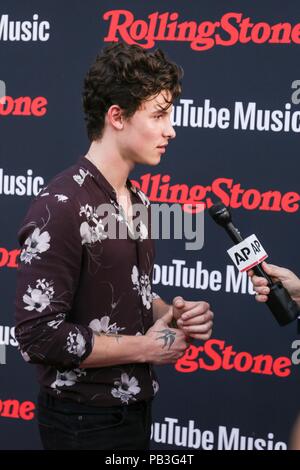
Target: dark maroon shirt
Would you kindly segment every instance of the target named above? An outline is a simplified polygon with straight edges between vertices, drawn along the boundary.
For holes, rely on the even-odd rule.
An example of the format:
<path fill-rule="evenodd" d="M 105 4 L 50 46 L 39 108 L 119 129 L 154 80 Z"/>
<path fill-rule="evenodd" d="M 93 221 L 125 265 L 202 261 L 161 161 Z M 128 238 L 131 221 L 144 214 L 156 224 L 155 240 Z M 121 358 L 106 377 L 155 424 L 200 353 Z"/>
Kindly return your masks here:
<path fill-rule="evenodd" d="M 92 351 L 94 334 L 107 335 L 117 334 L 132 335 L 143 335 L 153 323 L 151 282 L 154 259 L 154 244 L 150 236 L 150 229 L 146 223 L 137 225 L 135 232 L 139 237 L 135 240 L 129 236 L 124 239 L 108 237 L 105 232 L 103 215 L 99 211 L 100 204 L 110 204 L 109 216 L 115 221 L 117 227 L 129 231 L 128 222 L 118 203 L 114 189 L 94 165 L 83 157 L 77 164 L 59 174 L 39 194 L 32 203 L 19 232 L 19 241 L 22 248 L 17 276 L 16 317 L 16 335 L 23 358 L 29 362 L 37 364 L 38 378 L 43 389 L 56 396 L 98 406 L 126 404 L 151 398 L 157 389 L 157 383 L 150 364 L 132 364 L 82 369 L 78 366 Z M 149 202 L 145 195 L 127 180 L 127 184 L 133 204 L 140 204 L 149 213 Z"/>

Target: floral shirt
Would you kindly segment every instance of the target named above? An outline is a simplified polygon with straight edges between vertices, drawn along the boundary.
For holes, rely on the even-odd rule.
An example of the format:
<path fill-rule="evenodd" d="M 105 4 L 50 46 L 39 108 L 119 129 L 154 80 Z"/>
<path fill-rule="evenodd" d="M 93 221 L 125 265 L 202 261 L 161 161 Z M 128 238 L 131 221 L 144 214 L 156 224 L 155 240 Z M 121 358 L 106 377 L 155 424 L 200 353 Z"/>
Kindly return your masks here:
<path fill-rule="evenodd" d="M 135 228 L 135 238 L 127 235 L 133 230 L 119 204 L 114 189 L 94 165 L 83 156 L 77 164 L 59 174 L 39 194 L 32 203 L 19 232 L 19 240 L 21 247 L 20 261 L 17 276 L 16 315 L 16 335 L 23 359 L 37 365 L 38 379 L 43 389 L 59 397 L 97 406 L 107 406 L 131 403 L 151 398 L 157 390 L 157 383 L 150 365 L 134 363 L 109 367 L 79 368 L 80 364 L 92 351 L 94 335 L 110 335 L 114 334 L 143 335 L 153 323 L 151 282 L 154 259 L 154 243 L 148 235 L 149 229 L 141 220 Z M 133 204 L 140 204 L 150 215 L 149 202 L 145 195 L 128 180 L 127 184 Z M 111 237 L 106 234 L 102 207 L 107 207 L 107 220 L 114 221 L 117 229 L 125 229 L 127 237 Z"/>

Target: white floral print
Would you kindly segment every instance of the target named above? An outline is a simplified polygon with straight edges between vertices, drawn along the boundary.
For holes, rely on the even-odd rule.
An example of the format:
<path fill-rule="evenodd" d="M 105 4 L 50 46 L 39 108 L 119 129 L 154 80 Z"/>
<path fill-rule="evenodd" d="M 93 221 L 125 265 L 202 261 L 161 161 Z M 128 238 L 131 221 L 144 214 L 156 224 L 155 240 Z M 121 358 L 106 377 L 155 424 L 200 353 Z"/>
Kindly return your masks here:
<path fill-rule="evenodd" d="M 43 186 L 45 187 L 41 188 L 38 194 L 39 197 L 44 197 L 49 195 L 51 193 L 47 192 L 48 186 Z"/>
<path fill-rule="evenodd" d="M 92 174 L 87 170 L 85 170 L 82 168 L 79 169 L 79 174 L 77 174 L 73 175 L 73 178 L 77 184 L 81 187 L 83 185 L 84 181 L 87 176 L 88 175 L 92 177 Z"/>
<path fill-rule="evenodd" d="M 114 200 L 110 199 L 110 202 L 114 208 L 115 208 L 117 212 L 112 212 L 112 216 L 114 216 L 118 222 L 124 222 L 126 223 L 125 215 L 124 210 L 122 213 L 122 206 L 121 206 L 117 203 Z"/>
<path fill-rule="evenodd" d="M 25 240 L 24 244 L 26 247 L 21 252 L 20 258 L 21 262 L 23 262 L 31 264 L 31 261 L 34 259 L 40 260 L 42 258 L 38 255 L 46 251 L 50 248 L 50 243 L 51 237 L 47 231 L 41 232 L 40 228 L 36 227 L 29 237 Z"/>
<path fill-rule="evenodd" d="M 127 218 L 124 210 L 121 204 L 116 203 L 116 202 L 111 199 L 110 201 L 113 206 L 117 211 L 117 213 L 113 212 L 112 213 L 111 215 L 116 218 L 117 221 L 123 223 L 125 223 L 129 231 L 129 233 L 133 235 L 134 233 L 133 228 L 132 221 L 130 222 Z"/>
<path fill-rule="evenodd" d="M 160 296 L 154 292 L 152 292 L 152 300 L 160 298 Z"/>
<path fill-rule="evenodd" d="M 81 206 L 79 214 L 81 216 L 85 215 L 87 221 L 82 222 L 80 226 L 80 233 L 82 240 L 82 244 L 92 244 L 98 241 L 102 242 L 101 241 L 107 238 L 107 236 L 104 232 L 104 226 L 95 209 L 91 205 L 86 204 L 85 206 Z"/>
<path fill-rule="evenodd" d="M 38 279 L 36 282 L 36 286 L 37 287 L 33 288 L 29 285 L 27 289 L 26 293 L 23 297 L 23 302 L 28 305 L 24 308 L 30 311 L 35 310 L 41 313 L 45 308 L 49 306 L 52 299 L 54 295 L 54 288 L 52 287 L 53 281 L 48 282 L 44 279 Z"/>
<path fill-rule="evenodd" d="M 90 322 L 89 326 L 95 333 L 100 334 L 107 334 L 105 335 L 113 334 L 117 334 L 121 331 L 125 329 L 124 327 L 117 327 L 116 322 L 109 325 L 110 321 L 110 317 L 108 316 L 104 316 L 99 320 L 100 319 L 95 319 Z"/>
<path fill-rule="evenodd" d="M 82 334 L 77 329 L 77 333 L 75 333 L 69 332 L 67 339 L 67 351 L 71 354 L 73 354 L 79 357 L 83 356 L 86 350 L 86 342 Z"/>
<path fill-rule="evenodd" d="M 132 271 L 131 278 L 136 290 L 140 289 L 139 288 L 139 272 L 137 266 L 134 265 L 132 269 Z"/>
<path fill-rule="evenodd" d="M 31 359 L 27 352 L 20 350 L 20 352 L 23 358 L 26 362 L 30 362 Z"/>
<path fill-rule="evenodd" d="M 146 207 L 148 207 L 150 206 L 150 202 L 147 196 L 138 188 L 134 185 L 132 185 L 130 189 L 131 189 L 132 192 L 138 195 L 142 202 Z"/>
<path fill-rule="evenodd" d="M 112 388 L 111 393 L 114 396 L 112 397 L 119 398 L 123 404 L 124 403 L 128 404 L 129 400 L 136 401 L 135 395 L 136 395 L 142 390 L 139 386 L 138 381 L 134 376 L 130 378 L 127 373 L 122 373 L 120 380 L 115 380 L 114 384 L 116 388 Z"/>
<path fill-rule="evenodd" d="M 138 226 L 139 230 L 139 237 L 140 241 L 142 241 L 148 238 L 148 230 L 145 224 L 141 221 Z"/>
<path fill-rule="evenodd" d="M 68 200 L 69 199 L 68 196 L 61 194 L 55 194 L 54 197 L 57 197 L 57 201 L 60 202 L 66 203 Z"/>
<path fill-rule="evenodd" d="M 138 190 L 137 193 L 141 200 L 143 204 L 147 207 L 151 206 L 150 205 L 150 202 L 148 198 L 142 191 Z"/>
<path fill-rule="evenodd" d="M 152 380 L 152 384 L 154 395 L 156 395 L 159 389 L 159 385 L 157 381 L 156 380 Z"/>
<path fill-rule="evenodd" d="M 56 320 L 53 320 L 47 323 L 48 326 L 54 329 L 58 329 L 59 325 L 64 322 L 67 314 L 61 313 L 57 315 L 56 316 Z"/>
<path fill-rule="evenodd" d="M 51 388 L 57 389 L 55 388 L 59 387 L 68 386 L 68 387 L 73 385 L 76 383 L 77 379 L 83 375 L 86 375 L 86 371 L 83 369 L 73 369 L 75 370 L 64 371 L 66 372 L 61 372 L 57 371 L 56 380 L 51 384 Z"/>
<path fill-rule="evenodd" d="M 143 298 L 142 299 L 143 305 L 147 308 L 145 309 L 149 309 L 151 308 L 152 300 L 151 285 L 149 275 L 145 274 L 140 275 L 137 266 L 134 265 L 132 269 L 131 279 L 134 286 L 134 290 L 137 290 L 139 295 Z"/>
<path fill-rule="evenodd" d="M 87 220 L 90 220 L 93 216 L 98 217 L 96 212 L 93 209 L 91 205 L 87 204 L 85 206 L 81 206 L 80 209 L 79 215 L 82 216 L 84 214 L 86 216 Z"/>

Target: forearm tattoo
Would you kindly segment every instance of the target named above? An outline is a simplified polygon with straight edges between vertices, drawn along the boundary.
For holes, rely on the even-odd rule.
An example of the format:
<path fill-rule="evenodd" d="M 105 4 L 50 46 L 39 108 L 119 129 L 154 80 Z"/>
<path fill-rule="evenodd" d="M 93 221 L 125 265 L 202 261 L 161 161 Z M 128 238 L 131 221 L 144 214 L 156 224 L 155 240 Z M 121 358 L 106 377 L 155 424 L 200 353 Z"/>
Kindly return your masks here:
<path fill-rule="evenodd" d="M 119 342 L 122 337 L 122 335 L 116 334 L 110 334 L 107 336 L 111 336 L 115 337 L 115 338 L 117 342 L 118 344 Z"/>
<path fill-rule="evenodd" d="M 123 336 L 117 333 L 110 333 L 100 332 L 96 332 L 97 336 L 107 336 L 115 338 L 118 343 L 119 343 L 119 341 Z"/>
<path fill-rule="evenodd" d="M 167 328 L 162 330 L 156 331 L 161 334 L 162 334 L 161 336 L 157 336 L 156 339 L 157 340 L 158 340 L 162 339 L 164 342 L 162 346 L 162 348 L 165 348 L 167 345 L 169 350 L 170 349 L 175 340 L 176 332 Z"/>

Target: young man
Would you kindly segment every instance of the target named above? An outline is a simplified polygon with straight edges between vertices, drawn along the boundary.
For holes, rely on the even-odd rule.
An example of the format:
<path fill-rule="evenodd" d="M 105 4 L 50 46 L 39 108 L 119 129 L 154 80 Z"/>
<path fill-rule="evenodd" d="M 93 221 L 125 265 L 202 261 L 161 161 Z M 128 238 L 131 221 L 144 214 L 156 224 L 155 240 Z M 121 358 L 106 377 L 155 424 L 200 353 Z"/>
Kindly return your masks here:
<path fill-rule="evenodd" d="M 211 334 L 213 315 L 207 302 L 188 302 L 177 296 L 170 307 L 150 291 L 154 257 L 154 248 L 149 229 L 141 221 L 136 228 L 137 237 L 112 237 L 105 230 L 102 209 L 106 207 L 110 216 L 119 227 L 132 232 L 132 206 L 138 204 L 150 211 L 147 197 L 130 183 L 128 175 L 137 163 L 157 165 L 175 133 L 170 122 L 172 102 L 180 93 L 181 72 L 178 66 L 168 60 L 161 51 L 147 52 L 138 46 L 130 46 L 120 43 L 107 47 L 97 59 L 86 76 L 83 97 L 90 147 L 86 155 L 75 165 L 58 175 L 39 195 L 32 204 L 19 233 L 19 238 L 22 248 L 18 273 L 16 334 L 24 360 L 36 364 L 41 388 L 38 403 L 38 421 L 44 449 L 147 449 L 149 445 L 151 418 L 151 401 L 158 387 L 151 365 L 174 363 L 187 350 L 189 338 L 208 339 Z M 177 320 L 177 328 L 168 327 L 172 319 Z"/>

